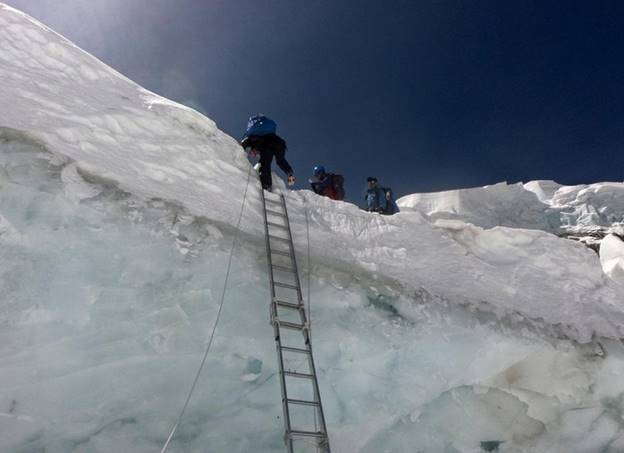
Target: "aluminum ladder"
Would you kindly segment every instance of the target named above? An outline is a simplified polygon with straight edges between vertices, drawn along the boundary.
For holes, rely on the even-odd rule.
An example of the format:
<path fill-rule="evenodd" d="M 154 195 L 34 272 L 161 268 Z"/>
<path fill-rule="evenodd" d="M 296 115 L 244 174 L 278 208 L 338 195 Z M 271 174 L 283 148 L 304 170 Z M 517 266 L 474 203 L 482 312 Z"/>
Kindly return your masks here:
<path fill-rule="evenodd" d="M 314 452 L 331 453 L 313 357 L 308 316 L 305 309 L 296 260 L 295 252 L 285 199 L 282 194 L 274 194 L 261 189 L 265 228 L 267 258 L 271 293 L 270 312 L 270 321 L 273 327 L 277 353 L 285 431 L 284 438 L 288 453 L 316 451 Z M 278 199 L 270 198 L 277 195 Z"/>

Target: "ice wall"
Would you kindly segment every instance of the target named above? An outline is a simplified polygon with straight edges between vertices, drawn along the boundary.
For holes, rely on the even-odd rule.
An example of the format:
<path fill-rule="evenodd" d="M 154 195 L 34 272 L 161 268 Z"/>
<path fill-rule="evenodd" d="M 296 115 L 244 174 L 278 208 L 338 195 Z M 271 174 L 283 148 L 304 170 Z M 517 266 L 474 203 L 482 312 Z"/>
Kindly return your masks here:
<path fill-rule="evenodd" d="M 215 316 L 232 231 L 188 214 L 180 205 L 136 197 L 111 185 L 91 183 L 88 191 L 73 179 L 73 163 L 58 163 L 52 155 L 31 144 L 0 142 L 0 212 L 9 235 L 1 234 L 0 273 L 0 417 L 0 451 L 99 452 L 120 451 L 159 452 L 184 400 Z M 313 262 L 311 294 L 315 353 L 330 433 L 335 452 L 411 451 L 417 446 L 433 451 L 474 451 L 482 445 L 500 445 L 501 451 L 557 451 L 553 446 L 566 446 L 563 451 L 593 451 L 620 443 L 624 385 L 618 377 L 624 372 L 624 347 L 617 341 L 580 347 L 567 340 L 558 340 L 516 318 L 499 319 L 487 312 L 476 312 L 439 300 L 424 292 L 406 294 L 400 287 L 332 269 L 321 262 Z M 268 292 L 262 246 L 244 241 L 236 247 L 232 279 L 214 349 L 170 451 L 283 452 L 281 413 L 272 331 L 268 323 Z M 307 259 L 299 254 L 305 293 L 307 289 Z"/>

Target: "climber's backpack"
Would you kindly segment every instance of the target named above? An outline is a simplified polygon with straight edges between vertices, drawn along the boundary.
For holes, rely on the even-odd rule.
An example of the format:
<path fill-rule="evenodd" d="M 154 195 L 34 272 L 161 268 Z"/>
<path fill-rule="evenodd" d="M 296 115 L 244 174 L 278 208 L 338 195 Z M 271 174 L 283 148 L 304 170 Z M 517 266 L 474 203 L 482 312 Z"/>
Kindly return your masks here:
<path fill-rule="evenodd" d="M 245 137 L 254 136 L 263 136 L 273 134 L 275 134 L 277 125 L 273 120 L 262 114 L 258 114 L 250 117 L 248 121 Z"/>

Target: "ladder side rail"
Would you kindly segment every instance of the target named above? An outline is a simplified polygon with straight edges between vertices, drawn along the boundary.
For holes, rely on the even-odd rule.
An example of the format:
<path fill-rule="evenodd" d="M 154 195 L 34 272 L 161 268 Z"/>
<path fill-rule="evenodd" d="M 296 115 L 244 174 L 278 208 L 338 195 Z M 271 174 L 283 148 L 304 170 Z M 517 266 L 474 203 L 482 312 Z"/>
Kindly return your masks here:
<path fill-rule="evenodd" d="M 303 299 L 298 269 L 293 239 L 289 218 L 288 212 L 284 195 L 280 194 L 285 216 L 285 224 L 287 228 L 288 237 L 292 254 L 292 264 L 293 264 L 295 280 L 297 288 L 298 299 L 300 303 Z M 305 316 L 302 320 L 305 325 Z"/>
<path fill-rule="evenodd" d="M 270 288 L 272 301 L 276 297 L 274 283 L 273 269 L 272 265 L 271 248 L 269 236 L 269 228 L 267 215 L 266 208 L 266 201 L 264 193 L 264 189 L 261 188 L 261 196 L 263 203 L 263 214 L 265 233 L 265 240 L 267 255 L 267 260 L 269 269 Z"/>
<path fill-rule="evenodd" d="M 318 419 L 320 431 L 326 436 L 326 445 L 319 445 L 319 447 L 323 447 L 324 453 L 330 453 L 329 436 L 327 431 L 323 408 L 321 399 L 320 392 L 316 370 L 314 360 L 311 341 L 308 346 L 310 352 L 307 356 L 308 361 L 310 369 L 313 371 L 312 374 L 314 376 L 312 380 L 314 397 L 319 402 L 319 406 L 317 407 L 318 415 Z"/>
<path fill-rule="evenodd" d="M 278 314 L 276 305 L 272 302 L 276 299 L 276 295 L 274 273 L 273 269 L 272 250 L 270 241 L 269 226 L 266 205 L 267 200 L 264 194 L 264 189 L 261 188 L 261 196 L 263 204 L 263 215 L 265 231 L 265 240 L 267 256 L 267 261 L 269 273 L 269 280 L 271 296 L 270 313 L 270 318 L 271 324 L 277 318 Z"/>
<path fill-rule="evenodd" d="M 330 453 L 329 437 L 327 431 L 323 408 L 320 395 L 320 391 L 317 376 L 313 355 L 312 346 L 309 336 L 309 330 L 303 329 L 306 344 L 310 352 L 308 355 L 309 368 L 312 375 L 314 397 L 318 403 L 317 414 L 321 432 L 325 435 L 325 441 L 324 445 L 319 445 L 326 453 Z M 285 198 L 282 193 L 281 196 L 286 220 L 285 224 L 287 225 L 288 236 L 291 242 L 291 246 L 293 266 L 295 270 L 295 277 L 298 288 L 299 299 L 302 304 L 303 300 L 297 263 L 296 260 L 292 233 Z M 303 325 L 307 325 L 307 316 L 303 305 L 300 314 Z"/>
<path fill-rule="evenodd" d="M 282 397 L 282 404 L 285 428 L 288 434 L 292 431 L 291 427 L 290 412 L 288 405 L 287 391 L 286 384 L 286 379 L 284 373 L 284 363 L 281 348 L 281 338 L 279 325 L 276 321 L 277 317 L 277 307 L 275 301 L 276 297 L 271 254 L 271 248 L 269 234 L 269 228 L 266 207 L 266 201 L 263 188 L 260 188 L 263 205 L 263 212 L 265 231 L 265 238 L 270 285 L 271 297 L 271 321 L 273 325 L 278 359 L 278 364 Z M 294 448 L 292 439 L 288 435 L 285 439 L 288 453 L 294 453 Z"/>
<path fill-rule="evenodd" d="M 310 344 L 309 330 L 309 325 L 306 312 L 303 303 L 303 297 L 298 269 L 292 232 L 285 199 L 282 193 L 281 197 L 284 210 L 288 236 L 291 245 L 290 249 L 292 254 L 291 258 L 293 264 L 295 280 L 296 283 L 299 302 L 302 304 L 302 308 L 299 312 L 302 325 L 308 327 L 302 330 L 302 332 L 306 346 Z M 312 367 L 312 372 L 315 373 L 315 371 Z"/>
<path fill-rule="evenodd" d="M 284 360 L 282 350 L 280 330 L 278 323 L 274 322 L 273 325 L 276 344 L 276 350 L 278 358 L 279 373 L 282 392 L 282 404 L 286 434 L 285 439 L 288 453 L 294 453 L 294 447 L 292 438 L 289 435 L 292 431 L 290 415 L 290 410 L 288 404 L 288 399 L 286 381 L 286 377 L 284 371 Z"/>

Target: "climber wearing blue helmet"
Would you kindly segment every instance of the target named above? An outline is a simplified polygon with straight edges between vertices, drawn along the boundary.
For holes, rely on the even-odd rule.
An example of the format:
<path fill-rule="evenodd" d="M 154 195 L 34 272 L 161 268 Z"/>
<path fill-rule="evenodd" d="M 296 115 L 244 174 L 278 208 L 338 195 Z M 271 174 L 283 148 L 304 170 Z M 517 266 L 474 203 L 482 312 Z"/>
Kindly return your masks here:
<path fill-rule="evenodd" d="M 312 189 L 317 195 L 326 196 L 334 200 L 343 200 L 345 195 L 344 184 L 344 177 L 341 175 L 326 172 L 324 166 L 320 165 L 316 165 L 313 169 L 313 175 L 309 180 Z"/>
<path fill-rule="evenodd" d="M 286 173 L 288 180 L 288 185 L 291 186 L 295 183 L 294 173 L 292 168 L 285 158 L 287 147 L 286 143 L 281 137 L 276 134 L 276 123 L 271 119 L 263 115 L 259 114 L 251 117 L 248 122 L 247 130 L 241 142 L 241 144 L 250 157 L 259 157 L 260 170 L 259 170 L 262 187 L 268 191 L 272 190 L 271 164 L 274 157 L 278 166 Z"/>

